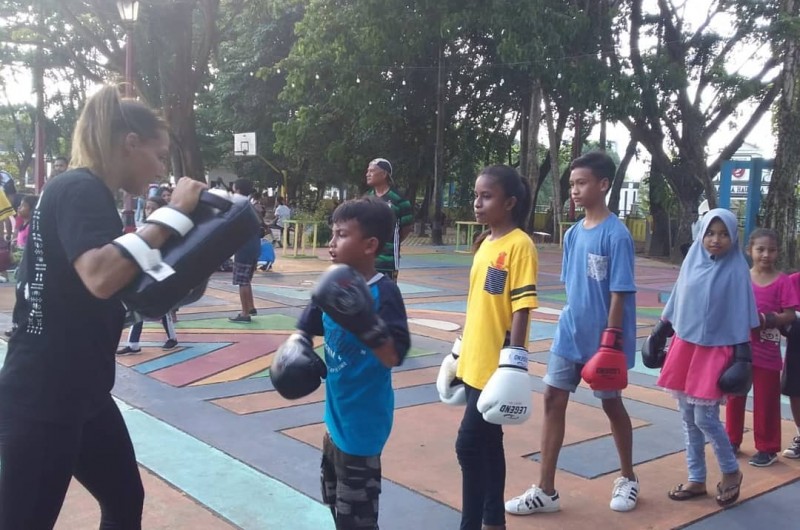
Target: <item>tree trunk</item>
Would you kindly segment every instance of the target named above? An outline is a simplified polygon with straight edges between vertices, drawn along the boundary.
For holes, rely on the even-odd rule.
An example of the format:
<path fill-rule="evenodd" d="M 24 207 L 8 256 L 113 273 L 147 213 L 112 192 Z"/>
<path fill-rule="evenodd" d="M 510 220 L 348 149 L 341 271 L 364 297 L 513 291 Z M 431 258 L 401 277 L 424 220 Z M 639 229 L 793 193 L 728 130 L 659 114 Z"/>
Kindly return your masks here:
<path fill-rule="evenodd" d="M 557 241 L 560 237 L 560 233 L 559 229 L 561 220 L 561 213 L 562 205 L 560 189 L 559 148 L 560 143 L 557 137 L 554 117 L 553 112 L 553 105 L 546 92 L 543 96 L 549 141 L 549 151 L 551 162 L 550 173 L 552 177 L 553 195 L 553 241 Z"/>
<path fill-rule="evenodd" d="M 533 195 L 532 212 L 536 211 L 538 200 L 538 195 L 541 190 L 541 188 L 544 184 L 550 169 L 550 157 L 546 156 L 543 160 L 537 171 L 538 171 L 538 178 L 536 182 L 532 183 Z M 553 225 L 551 224 L 545 224 L 545 227 Z M 549 208 L 551 205 L 547 205 Z"/>
<path fill-rule="evenodd" d="M 573 139 L 571 147 L 571 160 L 574 160 L 581 156 L 583 140 L 583 127 L 582 125 L 583 111 L 577 110 L 575 113 L 575 121 Z M 569 204 L 568 215 L 568 221 L 575 222 L 575 205 L 574 201 L 569 193 L 569 175 L 566 176 L 566 183 L 563 175 L 562 174 L 561 187 L 563 195 L 568 197 Z"/>
<path fill-rule="evenodd" d="M 172 153 L 174 177 L 190 176 L 198 180 L 205 180 L 205 169 L 197 137 L 194 107 L 199 83 L 204 78 L 210 52 L 216 39 L 216 16 L 219 0 L 204 0 L 200 2 L 177 2 L 160 5 L 158 15 L 151 19 L 161 40 L 158 44 L 166 48 L 159 56 L 159 73 L 161 88 L 161 103 L 165 117 L 170 125 L 174 139 Z M 194 25 L 200 18 L 204 23 L 203 31 L 195 34 Z M 202 16 L 198 18 L 195 12 L 196 8 Z"/>
<path fill-rule="evenodd" d="M 426 224 L 430 218 L 428 214 L 431 200 L 433 182 L 427 181 L 425 189 L 425 193 L 416 219 L 417 225 L 417 229 L 414 235 L 421 236 L 426 236 Z"/>
<path fill-rule="evenodd" d="M 604 113 L 601 113 L 600 124 L 599 140 L 600 148 L 604 151 L 606 151 L 608 146 L 607 137 L 607 124 Z"/>
<path fill-rule="evenodd" d="M 650 211 L 653 221 L 652 235 L 648 255 L 651 257 L 665 257 L 670 255 L 670 221 L 668 212 L 665 206 L 666 192 L 667 185 L 663 176 L 654 165 L 651 164 L 648 189 L 649 195 Z"/>
<path fill-rule="evenodd" d="M 781 86 L 781 97 L 778 103 L 777 125 L 778 129 L 778 142 L 774 167 L 767 197 L 764 205 L 765 211 L 764 225 L 777 231 L 782 247 L 779 268 L 784 269 L 795 268 L 798 262 L 796 234 L 797 216 L 796 210 L 797 206 L 796 190 L 800 177 L 800 151 L 797 147 L 800 143 L 800 49 L 797 32 L 790 29 L 783 47 L 783 68 L 780 80 Z M 781 10 L 788 20 L 795 20 L 800 14 L 800 0 L 783 0 Z"/>
<path fill-rule="evenodd" d="M 434 183 L 432 197 L 434 212 L 432 223 L 431 244 L 436 245 L 443 245 L 442 212 L 442 197 L 444 174 L 444 118 L 445 76 L 444 61 L 444 41 L 442 37 L 439 44 L 438 61 L 437 92 L 436 135 L 434 174 Z"/>
<path fill-rule="evenodd" d="M 632 138 L 629 142 L 622 160 L 617 168 L 610 190 L 610 194 L 608 204 L 611 211 L 619 216 L 619 206 L 621 187 L 624 182 L 625 176 L 630 162 L 636 152 L 638 142 Z"/>
<path fill-rule="evenodd" d="M 528 175 L 529 159 L 529 151 L 528 147 L 529 141 L 531 110 L 531 98 L 524 93 L 521 102 L 520 129 L 519 164 L 519 173 L 524 177 Z"/>
<path fill-rule="evenodd" d="M 685 243 L 691 241 L 691 224 L 697 217 L 696 213 L 700 197 L 704 190 L 702 179 L 696 176 L 700 170 L 707 173 L 707 169 L 703 162 L 696 161 L 694 166 L 690 163 L 684 162 L 670 167 L 669 172 L 665 175 L 676 198 L 680 211 L 677 220 L 678 224 L 672 242 L 670 255 L 673 262 L 680 263 L 684 257 L 679 247 Z M 691 167 L 699 168 L 693 174 Z M 709 206 L 713 209 L 712 202 L 709 199 Z M 713 195 L 716 200 L 716 189 Z"/>
<path fill-rule="evenodd" d="M 538 84 L 538 81 L 534 80 L 531 85 L 531 90 L 529 108 L 527 142 L 522 147 L 527 153 L 526 160 L 527 164 L 526 171 L 522 175 L 529 180 L 532 193 L 532 207 L 528 224 L 528 231 L 532 233 L 535 214 L 537 197 L 541 184 L 539 169 L 538 151 L 539 145 L 538 139 L 541 116 L 541 91 Z"/>

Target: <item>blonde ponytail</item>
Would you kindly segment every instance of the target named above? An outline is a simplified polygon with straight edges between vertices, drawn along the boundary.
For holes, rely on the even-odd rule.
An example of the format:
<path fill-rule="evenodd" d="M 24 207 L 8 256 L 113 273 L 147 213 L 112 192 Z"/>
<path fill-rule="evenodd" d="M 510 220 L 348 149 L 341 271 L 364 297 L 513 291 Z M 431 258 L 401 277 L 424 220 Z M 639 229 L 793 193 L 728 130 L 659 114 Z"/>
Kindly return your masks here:
<path fill-rule="evenodd" d="M 159 132 L 168 128 L 166 123 L 154 111 L 144 104 L 135 100 L 122 98 L 117 87 L 106 85 L 89 98 L 74 128 L 70 167 L 86 167 L 101 178 L 105 178 L 112 168 L 115 148 L 127 134 L 133 132 L 145 139 L 156 139 Z"/>

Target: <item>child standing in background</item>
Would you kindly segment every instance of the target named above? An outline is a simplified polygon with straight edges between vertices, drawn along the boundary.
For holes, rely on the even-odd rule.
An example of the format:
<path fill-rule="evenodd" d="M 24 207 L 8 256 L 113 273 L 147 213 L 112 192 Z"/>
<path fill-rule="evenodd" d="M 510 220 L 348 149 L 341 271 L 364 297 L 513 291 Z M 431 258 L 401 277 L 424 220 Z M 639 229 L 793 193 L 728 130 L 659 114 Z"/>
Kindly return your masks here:
<path fill-rule="evenodd" d="M 760 327 L 748 266 L 737 241 L 738 227 L 735 215 L 726 209 L 713 209 L 704 216 L 699 238 L 692 245 L 681 267 L 678 278 L 658 324 L 647 340 L 646 345 L 656 342 L 664 345 L 667 336 L 675 335 L 670 345 L 657 385 L 671 392 L 678 400 L 685 435 L 688 481 L 674 487 L 667 495 L 674 501 L 684 501 L 707 495 L 706 480 L 705 443 L 710 442 L 723 476 L 717 487 L 716 503 L 724 508 L 738 500 L 743 477 L 732 447 L 719 416 L 719 408 L 725 397 L 717 382 L 733 360 L 749 353 L 750 330 Z"/>
<path fill-rule="evenodd" d="M 129 332 L 128 341 L 128 345 L 115 353 L 119 356 L 132 355 L 136 355 L 141 353 L 139 342 L 143 328 L 143 322 L 139 321 L 132 326 Z M 162 325 L 167 335 L 167 340 L 162 347 L 165 351 L 177 347 L 178 343 L 177 337 L 174 325 L 174 312 L 169 312 L 161 318 Z M 144 218 L 145 220 L 157 209 L 167 204 L 162 197 L 155 195 L 147 199 L 144 211 Z"/>
<path fill-rule="evenodd" d="M 14 223 L 14 232 L 12 240 L 15 244 L 13 255 L 13 262 L 19 266 L 24 248 L 27 242 L 30 229 L 30 222 L 32 214 L 38 200 L 38 196 L 26 195 L 20 198 L 20 203 Z M 17 320 L 16 315 L 12 315 L 12 327 L 4 332 L 6 337 L 10 337 L 17 328 Z"/>
<path fill-rule="evenodd" d="M 795 321 L 788 330 L 784 365 L 781 380 L 781 393 L 789 398 L 790 406 L 797 431 L 797 435 L 793 437 L 792 444 L 782 452 L 782 456 L 792 459 L 800 459 L 800 323 Z M 800 271 L 789 276 L 790 282 L 800 298 Z"/>
<path fill-rule="evenodd" d="M 750 274 L 761 325 L 752 331 L 750 340 L 753 354 L 753 396 L 754 436 L 757 453 L 748 461 L 751 466 L 767 467 L 776 461 L 781 439 L 780 382 L 782 363 L 780 348 L 781 335 L 779 329 L 795 320 L 795 310 L 798 305 L 797 293 L 788 276 L 777 270 L 775 264 L 778 258 L 778 235 L 773 230 L 760 228 L 754 231 L 749 238 L 748 251 L 753 263 Z M 743 437 L 746 396 L 729 396 L 726 408 L 726 431 L 736 453 L 739 449 Z"/>
<path fill-rule="evenodd" d="M 31 216 L 38 200 L 38 196 L 30 195 L 24 195 L 21 199 L 15 220 L 14 235 L 14 239 L 17 250 L 23 250 L 27 242 L 29 232 Z"/>

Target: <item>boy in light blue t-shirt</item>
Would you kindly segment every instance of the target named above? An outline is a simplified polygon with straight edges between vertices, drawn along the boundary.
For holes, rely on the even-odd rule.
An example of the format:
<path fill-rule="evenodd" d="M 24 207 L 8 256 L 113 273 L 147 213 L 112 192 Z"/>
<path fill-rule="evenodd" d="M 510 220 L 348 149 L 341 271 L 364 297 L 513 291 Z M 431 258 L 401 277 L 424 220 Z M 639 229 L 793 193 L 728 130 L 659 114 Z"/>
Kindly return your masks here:
<path fill-rule="evenodd" d="M 561 279 L 566 285 L 567 302 L 560 317 L 551 349 L 545 381 L 545 418 L 542 433 L 540 483 L 506 503 L 506 512 L 517 515 L 560 511 L 560 499 L 555 487 L 555 475 L 558 457 L 564 439 L 566 410 L 570 393 L 575 391 L 581 379 L 581 369 L 599 349 L 601 334 L 610 334 L 616 338 L 626 356 L 628 369 L 634 366 L 635 358 L 635 297 L 633 240 L 627 228 L 607 207 L 605 197 L 615 173 L 615 163 L 603 152 L 590 152 L 574 160 L 571 165 L 570 186 L 572 199 L 585 210 L 585 218 L 568 230 L 565 236 Z M 610 507 L 616 511 L 629 511 L 635 508 L 640 486 L 632 468 L 632 428 L 630 419 L 621 398 L 621 391 L 595 391 L 609 420 L 620 460 L 620 476 L 614 482 Z"/>

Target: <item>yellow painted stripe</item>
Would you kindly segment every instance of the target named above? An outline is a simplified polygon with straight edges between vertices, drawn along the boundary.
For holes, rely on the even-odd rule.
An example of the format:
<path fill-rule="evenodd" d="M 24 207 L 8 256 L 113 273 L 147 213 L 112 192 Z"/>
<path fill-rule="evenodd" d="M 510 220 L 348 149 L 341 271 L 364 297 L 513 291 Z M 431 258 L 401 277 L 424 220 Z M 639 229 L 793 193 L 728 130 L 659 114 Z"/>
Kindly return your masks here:
<path fill-rule="evenodd" d="M 196 386 L 226 382 L 240 380 L 248 377 L 269 367 L 271 363 L 274 354 L 268 354 L 268 355 L 260 357 L 213 375 L 190 384 L 189 386 Z"/>

